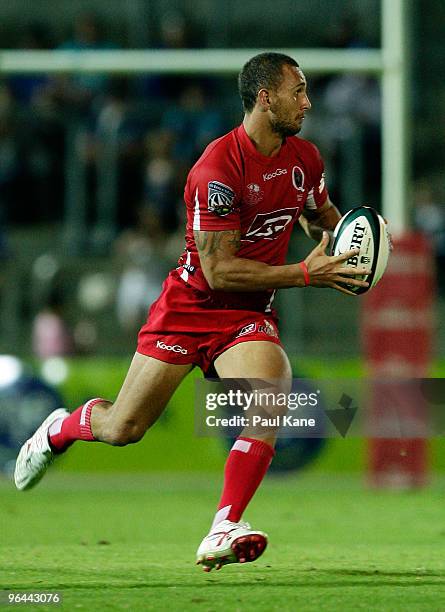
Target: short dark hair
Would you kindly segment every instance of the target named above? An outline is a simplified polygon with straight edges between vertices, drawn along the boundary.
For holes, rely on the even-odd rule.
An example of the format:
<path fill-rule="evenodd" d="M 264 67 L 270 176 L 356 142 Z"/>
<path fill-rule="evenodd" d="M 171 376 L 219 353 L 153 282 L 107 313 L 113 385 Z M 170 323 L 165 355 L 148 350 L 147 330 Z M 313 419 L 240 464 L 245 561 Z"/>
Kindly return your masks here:
<path fill-rule="evenodd" d="M 282 68 L 285 64 L 299 68 L 299 64 L 291 57 L 281 53 L 270 52 L 266 52 L 257 55 L 250 59 L 243 67 L 238 78 L 238 86 L 243 106 L 244 112 L 251 112 L 256 103 L 258 92 L 263 88 L 278 88 L 283 77 Z"/>

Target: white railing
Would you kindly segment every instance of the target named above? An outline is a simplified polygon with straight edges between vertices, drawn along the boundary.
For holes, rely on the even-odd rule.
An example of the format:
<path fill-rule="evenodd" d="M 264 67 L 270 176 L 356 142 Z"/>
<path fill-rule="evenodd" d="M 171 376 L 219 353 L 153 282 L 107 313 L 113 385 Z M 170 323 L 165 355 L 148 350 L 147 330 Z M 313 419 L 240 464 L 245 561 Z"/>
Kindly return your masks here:
<path fill-rule="evenodd" d="M 183 50 L 152 50 L 70 51 L 61 50 L 49 51 L 0 51 L 0 72 L 5 74 L 42 72 L 49 73 L 88 73 L 135 74 L 139 73 L 176 74 L 230 74 L 237 73 L 245 62 L 254 55 L 266 49 L 185 49 Z M 384 69 L 382 53 L 378 50 L 355 50 L 301 49 L 273 49 L 293 56 L 308 73 L 328 73 L 351 72 L 380 74 Z"/>

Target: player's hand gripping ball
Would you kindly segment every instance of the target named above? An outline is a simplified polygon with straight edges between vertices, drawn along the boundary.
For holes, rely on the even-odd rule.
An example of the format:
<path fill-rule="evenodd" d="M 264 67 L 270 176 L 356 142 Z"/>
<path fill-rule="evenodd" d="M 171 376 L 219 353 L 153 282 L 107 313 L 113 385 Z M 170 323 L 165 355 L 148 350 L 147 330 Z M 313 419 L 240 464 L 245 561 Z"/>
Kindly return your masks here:
<path fill-rule="evenodd" d="M 366 206 L 361 206 L 351 210 L 342 217 L 336 226 L 333 234 L 332 255 L 339 255 L 351 249 L 358 248 L 360 252 L 346 261 L 345 265 L 353 267 L 366 266 L 371 270 L 371 274 L 356 278 L 370 282 L 368 287 L 361 287 L 346 285 L 353 292 L 358 295 L 365 293 L 377 284 L 385 272 L 391 248 L 390 239 L 385 220 L 373 208 Z"/>

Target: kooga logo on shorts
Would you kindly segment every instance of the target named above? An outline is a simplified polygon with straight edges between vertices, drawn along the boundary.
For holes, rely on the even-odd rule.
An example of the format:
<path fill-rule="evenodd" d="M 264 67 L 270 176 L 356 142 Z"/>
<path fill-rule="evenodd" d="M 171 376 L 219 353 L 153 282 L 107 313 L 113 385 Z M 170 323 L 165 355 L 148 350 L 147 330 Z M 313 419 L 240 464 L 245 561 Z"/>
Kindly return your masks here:
<path fill-rule="evenodd" d="M 283 175 L 287 174 L 287 169 L 278 168 L 278 169 L 271 173 L 267 173 L 263 174 L 263 180 L 266 181 L 270 180 L 281 175 Z"/>
<path fill-rule="evenodd" d="M 183 348 L 179 345 L 167 345 L 162 341 L 158 340 L 156 346 L 156 347 L 161 349 L 164 350 L 172 351 L 178 353 L 180 353 L 185 355 L 189 352 L 187 350 Z"/>

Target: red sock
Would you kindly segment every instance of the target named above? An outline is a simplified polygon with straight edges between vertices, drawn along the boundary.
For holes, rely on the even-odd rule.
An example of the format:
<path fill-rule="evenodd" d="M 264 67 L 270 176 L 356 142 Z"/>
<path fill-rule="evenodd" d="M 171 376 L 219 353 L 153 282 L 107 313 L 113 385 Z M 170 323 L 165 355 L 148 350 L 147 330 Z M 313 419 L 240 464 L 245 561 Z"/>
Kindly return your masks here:
<path fill-rule="evenodd" d="M 241 516 L 265 475 L 275 453 L 274 449 L 266 443 L 260 440 L 249 438 L 239 437 L 234 444 L 226 461 L 223 492 L 218 507 L 218 511 L 215 516 L 213 526 L 226 519 L 236 522 L 240 520 Z"/>
<path fill-rule="evenodd" d="M 96 441 L 92 433 L 90 421 L 92 408 L 96 404 L 105 401 L 101 398 L 95 398 L 87 402 L 75 410 L 66 418 L 55 421 L 49 429 L 48 436 L 51 447 L 58 453 L 64 452 L 75 440 Z"/>

